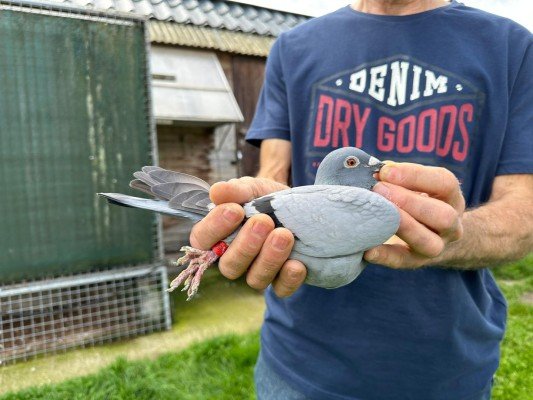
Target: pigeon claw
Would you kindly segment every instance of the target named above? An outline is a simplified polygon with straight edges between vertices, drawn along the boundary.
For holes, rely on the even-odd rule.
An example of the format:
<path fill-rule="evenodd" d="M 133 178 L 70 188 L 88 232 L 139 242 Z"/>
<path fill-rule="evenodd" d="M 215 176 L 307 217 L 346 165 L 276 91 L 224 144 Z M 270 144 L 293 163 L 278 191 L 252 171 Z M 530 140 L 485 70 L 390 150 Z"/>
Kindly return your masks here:
<path fill-rule="evenodd" d="M 176 265 L 179 266 L 188 264 L 188 266 L 171 282 L 167 292 L 172 292 L 182 284 L 184 285 L 181 291 L 187 291 L 188 296 L 187 301 L 191 300 L 197 293 L 203 274 L 219 257 L 216 253 L 211 250 L 201 250 L 188 246 L 184 246 L 179 250 L 185 252 L 185 255 L 177 260 Z"/>

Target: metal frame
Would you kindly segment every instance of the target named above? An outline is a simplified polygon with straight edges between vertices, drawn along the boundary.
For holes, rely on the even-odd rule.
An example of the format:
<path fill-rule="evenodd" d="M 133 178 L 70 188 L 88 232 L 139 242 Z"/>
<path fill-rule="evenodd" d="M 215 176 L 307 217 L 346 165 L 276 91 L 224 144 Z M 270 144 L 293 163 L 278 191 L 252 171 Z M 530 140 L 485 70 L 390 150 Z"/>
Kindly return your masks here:
<path fill-rule="evenodd" d="M 87 274 L 52 280 L 31 282 L 24 285 L 20 284 L 2 288 L 0 292 L 0 366 L 32 358 L 40 354 L 61 352 L 72 348 L 89 346 L 111 342 L 126 337 L 132 337 L 170 328 L 171 322 L 168 294 L 164 290 L 168 285 L 166 266 L 156 266 L 124 269 L 99 273 Z"/>
<path fill-rule="evenodd" d="M 26 12 L 43 13 L 48 15 L 67 14 L 63 16 L 75 16 L 80 19 L 95 18 L 113 23 L 120 23 L 119 19 L 137 22 L 142 21 L 147 22 L 147 17 L 132 13 L 128 13 L 117 11 L 105 11 L 81 7 L 74 4 L 67 4 L 54 2 L 27 0 L 22 0 L 18 1 L 12 0 L 0 0 L 0 9 L 8 9 Z"/>
<path fill-rule="evenodd" d="M 165 267 L 161 266 L 145 266 L 136 268 L 126 268 L 115 270 L 104 271 L 98 273 L 82 274 L 46 280 L 39 280 L 26 283 L 19 283 L 7 286 L 0 287 L 0 298 L 24 295 L 46 290 L 54 290 L 67 288 L 67 287 L 98 283 L 111 280 L 125 279 L 149 274 Z M 0 312 L 3 304 L 0 301 Z"/>
<path fill-rule="evenodd" d="M 148 129 L 150 137 L 151 149 L 151 157 L 153 165 L 159 165 L 159 158 L 156 131 L 156 123 L 153 112 L 152 95 L 152 84 L 150 63 L 149 56 L 151 49 L 148 26 L 148 18 L 138 14 L 115 11 L 102 11 L 80 7 L 81 6 L 53 2 L 29 0 L 0 0 L 0 10 L 8 10 L 49 15 L 55 16 L 90 20 L 109 23 L 129 25 L 135 23 L 139 23 L 142 27 L 145 43 L 146 56 L 144 61 L 145 69 L 144 80 L 147 100 L 146 107 L 148 114 Z M 155 228 L 157 237 L 154 249 L 154 260 L 159 261 L 163 260 L 164 256 L 163 236 L 162 219 L 160 215 L 156 214 Z"/>
<path fill-rule="evenodd" d="M 171 318 L 169 296 L 165 290 L 168 286 L 167 270 L 163 263 L 162 219 L 158 216 L 155 222 L 154 265 L 124 266 L 110 270 L 66 276 L 59 278 L 32 281 L 0 286 L 0 366 L 34 357 L 39 354 L 54 353 L 72 348 L 100 344 L 123 338 L 171 328 Z M 144 80 L 145 80 L 147 120 L 151 150 L 150 156 L 154 165 L 158 165 L 158 154 L 155 124 L 152 111 L 150 66 L 149 61 L 150 41 L 145 17 L 129 13 L 96 11 L 80 7 L 42 1 L 16 1 L 0 0 L 0 10 L 8 10 L 126 25 L 141 24 L 146 45 Z"/>
<path fill-rule="evenodd" d="M 144 19 L 143 27 L 145 40 L 145 46 L 146 50 L 145 53 L 147 56 L 145 60 L 145 87 L 147 91 L 147 104 L 146 106 L 148 111 L 149 119 L 148 121 L 149 125 L 150 138 L 152 147 L 152 163 L 155 165 L 159 165 L 159 156 L 156 129 L 156 122 L 153 111 L 152 90 L 152 79 L 149 55 L 151 51 L 151 43 L 146 19 Z M 164 258 L 163 229 L 162 218 L 161 214 L 156 214 L 157 243 L 158 245 L 156 251 L 156 259 L 161 260 Z"/>

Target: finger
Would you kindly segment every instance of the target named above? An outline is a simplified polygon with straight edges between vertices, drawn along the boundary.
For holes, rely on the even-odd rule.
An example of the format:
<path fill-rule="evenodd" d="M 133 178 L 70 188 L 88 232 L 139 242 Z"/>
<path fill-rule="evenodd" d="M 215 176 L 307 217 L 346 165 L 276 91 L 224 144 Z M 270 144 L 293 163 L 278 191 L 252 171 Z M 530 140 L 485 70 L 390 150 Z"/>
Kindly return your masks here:
<path fill-rule="evenodd" d="M 269 235 L 256 259 L 253 262 L 247 274 L 246 281 L 249 286 L 256 289 L 265 289 L 275 278 L 289 256 L 294 243 L 294 236 L 290 231 L 284 228 L 275 228 Z"/>
<path fill-rule="evenodd" d="M 245 216 L 243 208 L 239 204 L 228 203 L 216 207 L 212 210 L 200 221 L 194 225 L 190 235 L 190 242 L 193 247 L 206 250 L 211 248 L 217 242 L 224 239 L 237 229 Z"/>
<path fill-rule="evenodd" d="M 246 222 L 219 261 L 219 268 L 222 274 L 229 279 L 235 279 L 245 273 L 257 255 L 259 254 L 264 243 L 270 233 L 274 228 L 274 223 L 272 219 L 265 214 L 259 214 L 253 216 Z"/>
<path fill-rule="evenodd" d="M 396 269 L 413 269 L 421 267 L 427 263 L 428 259 L 422 256 L 412 253 L 407 246 L 399 244 L 384 244 L 364 252 L 364 259 L 368 262 L 385 266 Z"/>
<path fill-rule="evenodd" d="M 431 258 L 437 257 L 444 250 L 445 244 L 444 239 L 420 223 L 405 211 L 400 210 L 400 225 L 396 235 L 408 245 L 410 249 L 419 255 Z"/>
<path fill-rule="evenodd" d="M 373 190 L 397 205 L 401 209 L 405 211 L 421 223 L 440 235 L 444 235 L 455 236 L 459 228 L 460 222 L 459 213 L 450 205 L 440 200 L 425 196 L 420 195 L 403 187 L 384 182 L 380 182 L 375 185 Z"/>
<path fill-rule="evenodd" d="M 258 197 L 277 191 L 287 189 L 287 186 L 277 182 L 268 179 L 260 178 L 243 177 L 238 179 L 232 179 L 226 182 L 219 182 L 214 184 L 210 190 L 210 198 L 215 204 L 219 204 L 231 202 L 241 204 L 248 202 Z"/>
<path fill-rule="evenodd" d="M 464 198 L 462 195 L 459 182 L 453 173 L 445 168 L 429 166 L 411 163 L 401 163 L 387 162 L 381 169 L 379 173 L 379 179 L 383 181 L 398 185 L 410 190 L 427 193 L 448 203 L 457 210 L 464 210 L 465 204 Z"/>
<path fill-rule="evenodd" d="M 277 277 L 273 283 L 273 290 L 278 297 L 287 297 L 291 295 L 304 283 L 307 273 L 306 267 L 299 261 L 290 259 L 286 261 L 283 265 Z"/>

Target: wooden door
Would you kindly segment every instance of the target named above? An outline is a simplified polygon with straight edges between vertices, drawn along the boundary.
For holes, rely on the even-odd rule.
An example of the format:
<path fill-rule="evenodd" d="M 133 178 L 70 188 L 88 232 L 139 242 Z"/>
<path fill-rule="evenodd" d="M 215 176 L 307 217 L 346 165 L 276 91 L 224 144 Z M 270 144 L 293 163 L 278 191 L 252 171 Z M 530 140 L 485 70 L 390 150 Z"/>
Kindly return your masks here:
<path fill-rule="evenodd" d="M 243 56 L 235 56 L 233 59 L 233 84 L 235 97 L 239 105 L 244 117 L 244 122 L 237 125 L 237 149 L 241 152 L 242 156 L 239 165 L 239 175 L 244 176 L 248 175 L 253 176 L 257 173 L 259 165 L 259 150 L 255 147 L 245 142 L 244 138 L 253 118 L 257 104 L 264 78 L 265 64 L 266 58 Z"/>

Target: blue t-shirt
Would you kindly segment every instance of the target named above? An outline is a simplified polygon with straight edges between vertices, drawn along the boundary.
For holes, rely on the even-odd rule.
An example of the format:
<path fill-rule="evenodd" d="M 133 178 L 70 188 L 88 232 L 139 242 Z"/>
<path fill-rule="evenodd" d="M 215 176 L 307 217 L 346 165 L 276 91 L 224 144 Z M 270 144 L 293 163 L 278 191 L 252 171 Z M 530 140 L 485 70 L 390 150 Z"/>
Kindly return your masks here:
<path fill-rule="evenodd" d="M 295 186 L 312 184 L 320 160 L 333 148 L 357 145 L 378 158 L 448 167 L 460 180 L 469 208 L 487 201 L 496 175 L 533 172 L 533 89 L 533 54 L 531 33 L 514 22 L 455 2 L 441 8 L 408 16 L 382 16 L 360 13 L 348 7 L 308 22 L 282 35 L 275 43 L 268 60 L 265 81 L 255 118 L 247 137 L 252 144 L 271 137 L 292 141 L 292 179 Z M 499 362 L 499 345 L 505 329 L 506 303 L 488 270 L 454 270 L 435 267 L 402 271 L 371 265 L 351 284 L 333 291 L 304 285 L 291 297 L 279 300 L 270 288 L 266 294 L 267 310 L 262 331 L 262 349 L 266 362 L 295 388 L 313 399 L 358 399 L 362 400 L 437 399 L 461 400 L 476 399 L 488 389 Z"/>

